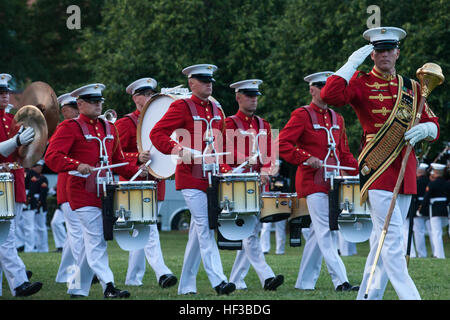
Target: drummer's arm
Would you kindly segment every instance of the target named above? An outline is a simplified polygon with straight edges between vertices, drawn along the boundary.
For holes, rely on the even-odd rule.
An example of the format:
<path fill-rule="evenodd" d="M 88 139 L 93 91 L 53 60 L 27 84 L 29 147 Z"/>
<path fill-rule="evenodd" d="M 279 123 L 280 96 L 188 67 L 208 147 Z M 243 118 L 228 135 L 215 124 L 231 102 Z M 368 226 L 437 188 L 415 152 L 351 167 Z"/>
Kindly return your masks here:
<path fill-rule="evenodd" d="M 358 169 L 359 167 L 357 161 L 349 149 L 348 141 L 346 133 L 344 118 L 339 115 L 339 119 L 340 127 L 342 128 L 340 136 L 340 141 L 338 147 L 338 151 L 340 163 L 343 166 L 352 167 L 356 170 L 349 170 L 345 172 L 345 175 L 355 176 L 359 173 Z"/>
<path fill-rule="evenodd" d="M 114 124 L 118 132 L 120 143 L 125 157 L 127 162 L 136 164 L 137 166 L 139 163 L 139 152 L 127 152 L 124 150 L 133 150 L 136 146 L 136 141 L 132 139 L 131 134 L 131 130 L 136 131 L 133 123 L 131 119 L 127 117 L 125 117 L 116 121 Z"/>
<path fill-rule="evenodd" d="M 178 155 L 180 151 L 183 147 L 170 137 L 175 130 L 185 127 L 185 123 L 188 117 L 192 118 L 188 109 L 184 101 L 180 99 L 172 103 L 168 110 L 161 119 L 161 120 L 156 123 L 150 133 L 150 138 L 155 148 L 163 154 L 174 154 Z"/>
<path fill-rule="evenodd" d="M 305 150 L 300 148 L 297 144 L 297 142 L 303 134 L 304 128 L 304 123 L 309 120 L 307 112 L 299 109 L 293 111 L 291 117 L 288 122 L 285 126 L 281 131 L 277 139 L 279 148 L 279 154 L 281 158 L 290 163 L 298 166 L 309 159 L 312 155 Z"/>
<path fill-rule="evenodd" d="M 55 172 L 63 172 L 73 170 L 77 170 L 81 162 L 76 159 L 69 157 L 69 153 L 74 143 L 77 138 L 76 132 L 79 131 L 78 124 L 73 121 L 73 123 L 69 122 L 71 120 L 67 120 L 60 124 L 60 125 L 51 138 L 45 155 L 45 162 L 50 169 Z"/>

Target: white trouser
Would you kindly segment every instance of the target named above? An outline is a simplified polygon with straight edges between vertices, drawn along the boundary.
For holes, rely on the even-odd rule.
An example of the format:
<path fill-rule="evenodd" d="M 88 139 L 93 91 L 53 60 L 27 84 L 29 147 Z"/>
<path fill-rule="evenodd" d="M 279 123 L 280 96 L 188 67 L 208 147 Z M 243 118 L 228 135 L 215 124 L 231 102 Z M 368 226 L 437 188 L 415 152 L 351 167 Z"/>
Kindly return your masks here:
<path fill-rule="evenodd" d="M 258 234 L 261 228 L 261 223 L 259 222 L 255 224 L 255 228 L 252 234 L 247 238 L 242 240 L 242 250 L 238 250 L 236 254 L 236 258 L 230 274 L 230 281 L 236 285 L 236 289 L 246 289 L 247 287 L 244 279 L 248 272 L 251 264 L 255 270 L 263 288 L 265 280 L 275 276 L 274 273 L 266 261 L 258 238 Z"/>
<path fill-rule="evenodd" d="M 77 269 L 74 274 L 73 279 L 67 293 L 88 296 L 94 274 L 98 277 L 104 291 L 106 287 L 106 283 L 110 282 L 114 283 L 114 278 L 108 262 L 107 244 L 104 238 L 103 230 L 102 211 L 99 207 L 87 206 L 74 210 L 80 220 L 83 233 L 83 244 L 77 264 Z"/>
<path fill-rule="evenodd" d="M 11 219 L 10 230 L 8 236 L 4 242 L 0 246 L 0 270 L 4 271 L 12 295 L 15 296 L 15 290 L 13 290 L 29 280 L 28 279 L 26 273 L 26 269 L 24 264 L 17 252 L 15 241 L 16 240 L 15 227 L 15 218 Z M 23 203 L 19 203 L 15 202 L 15 215 L 18 216 L 21 212 L 23 207 Z M 2 294 L 1 289 L 2 285 L 2 281 L 1 272 L 0 273 L 0 295 Z"/>
<path fill-rule="evenodd" d="M 350 256 L 355 255 L 357 254 L 356 243 L 353 243 L 346 240 L 345 239 L 340 231 L 336 231 L 337 233 L 338 242 L 338 246 L 341 256 Z"/>
<path fill-rule="evenodd" d="M 18 212 L 15 216 L 14 221 L 15 219 L 15 224 L 16 246 L 17 248 L 21 247 L 25 245 L 24 227 L 24 223 L 23 210 L 24 205 L 23 203 L 19 203 L 15 202 L 16 206 L 19 204 L 21 209 L 19 211 L 15 210 L 15 212 Z"/>
<path fill-rule="evenodd" d="M 65 219 L 64 221 L 64 216 L 63 212 L 59 209 L 57 208 L 54 213 L 51 222 L 51 227 L 56 248 L 62 248 L 64 245 L 65 240 L 67 235 L 65 226 L 64 225 Z"/>
<path fill-rule="evenodd" d="M 191 218 L 188 241 L 186 247 L 181 275 L 178 290 L 178 294 L 184 294 L 197 291 L 196 282 L 196 278 L 201 260 L 212 287 L 215 287 L 223 281 L 228 281 L 223 271 L 220 254 L 214 235 L 214 230 L 209 229 L 207 201 L 207 196 L 205 192 L 197 189 L 183 189 L 182 193 L 191 214 Z"/>
<path fill-rule="evenodd" d="M 433 257 L 441 259 L 445 259 L 445 255 L 443 241 L 443 228 L 447 225 L 448 221 L 448 217 L 444 217 L 436 216 L 437 217 L 430 216 L 430 226 L 431 232 L 430 237 L 430 241 L 433 245 L 432 244 L 433 250 Z"/>
<path fill-rule="evenodd" d="M 156 223 L 149 225 L 150 230 L 148 242 L 143 249 L 130 251 L 129 254 L 128 268 L 125 283 L 127 285 L 132 285 L 139 286 L 143 284 L 142 281 L 146 268 L 146 259 L 154 271 L 158 282 L 161 275 L 172 274 L 172 272 L 165 264 L 161 248 L 158 228 Z M 162 204 L 161 200 L 158 204 L 158 215 Z"/>
<path fill-rule="evenodd" d="M 406 218 L 403 227 L 403 235 L 404 253 L 406 257 L 407 251 L 408 238 L 409 230 L 409 218 Z M 415 243 L 414 238 L 411 238 L 411 245 L 410 254 L 410 258 L 415 258 L 416 256 Z"/>
<path fill-rule="evenodd" d="M 427 257 L 427 251 L 425 238 L 426 230 L 425 223 L 427 218 L 426 217 L 418 216 L 419 217 L 414 217 L 414 223 L 413 227 L 414 235 L 414 241 L 418 257 L 423 258 Z"/>
<path fill-rule="evenodd" d="M 368 296 L 368 299 L 382 299 L 388 280 L 390 281 L 400 300 L 415 300 L 420 299 L 419 293 L 413 281 L 408 273 L 403 243 L 403 227 L 408 211 L 411 200 L 411 195 L 405 195 L 399 194 L 393 211 L 389 226 L 371 284 Z M 371 237 L 373 242 L 365 266 L 362 282 L 358 294 L 357 299 L 364 299 L 364 295 L 366 290 L 368 280 L 375 256 L 386 216 L 388 212 L 393 193 L 385 190 L 368 190 L 368 205 L 373 225 Z"/>
<path fill-rule="evenodd" d="M 295 286 L 298 289 L 314 289 L 317 280 L 319 276 L 322 262 L 323 257 L 326 264 L 334 286 L 335 288 L 345 282 L 348 282 L 345 266 L 337 251 L 337 234 L 329 229 L 329 214 L 328 195 L 324 193 L 314 193 L 306 197 L 307 204 L 311 219 L 310 232 L 309 237 L 307 238 L 303 253 L 297 280 Z"/>
<path fill-rule="evenodd" d="M 275 254 L 284 254 L 285 250 L 286 234 L 286 224 L 287 220 L 281 220 L 272 224 L 275 226 L 275 233 L 276 247 Z M 262 223 L 260 238 L 261 246 L 263 252 L 269 252 L 271 244 L 270 239 L 272 223 L 266 223 Z"/>
<path fill-rule="evenodd" d="M 35 214 L 35 245 L 36 249 L 35 252 L 48 252 L 48 231 L 46 222 L 47 218 L 47 212 L 40 209 L 38 213 Z"/>
<path fill-rule="evenodd" d="M 61 209 L 64 215 L 64 219 L 66 224 L 67 232 L 67 236 L 63 248 L 60 265 L 58 271 L 56 278 L 56 282 L 62 283 L 66 283 L 68 280 L 70 275 L 73 274 L 77 267 L 77 260 L 80 256 L 81 251 L 84 245 L 83 242 L 83 233 L 81 223 L 79 218 L 75 211 L 70 208 L 69 202 L 64 202 L 66 203 L 61 204 Z"/>
<path fill-rule="evenodd" d="M 36 213 L 35 210 L 23 210 L 22 215 L 22 219 L 24 235 L 24 252 L 35 252 L 36 237 L 35 218 Z"/>

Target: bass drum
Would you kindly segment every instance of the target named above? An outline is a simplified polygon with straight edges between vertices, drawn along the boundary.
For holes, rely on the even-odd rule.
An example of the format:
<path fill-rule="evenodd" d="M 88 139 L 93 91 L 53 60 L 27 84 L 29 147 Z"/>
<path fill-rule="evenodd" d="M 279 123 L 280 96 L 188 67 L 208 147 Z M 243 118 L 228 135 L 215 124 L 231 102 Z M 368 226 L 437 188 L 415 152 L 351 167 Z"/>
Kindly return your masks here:
<path fill-rule="evenodd" d="M 144 107 L 138 120 L 137 131 L 137 144 L 139 152 L 150 150 L 150 157 L 152 161 L 149 166 L 149 172 L 155 177 L 161 179 L 167 179 L 174 175 L 177 163 L 177 155 L 167 155 L 152 147 L 153 145 L 149 134 L 158 121 L 160 121 L 173 102 L 179 99 L 186 99 L 191 97 L 191 93 L 186 90 L 186 93 L 169 94 L 161 93 L 153 95 Z M 220 107 L 220 105 L 213 97 L 208 98 Z M 172 140 L 176 140 L 176 134 L 174 131 L 171 136 Z"/>

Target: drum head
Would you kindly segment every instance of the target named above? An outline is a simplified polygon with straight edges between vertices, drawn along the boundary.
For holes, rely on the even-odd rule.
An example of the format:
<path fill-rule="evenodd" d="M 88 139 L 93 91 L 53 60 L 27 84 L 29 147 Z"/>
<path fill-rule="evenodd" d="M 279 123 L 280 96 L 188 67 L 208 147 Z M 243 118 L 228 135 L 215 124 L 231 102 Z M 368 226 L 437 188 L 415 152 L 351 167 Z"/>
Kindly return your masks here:
<path fill-rule="evenodd" d="M 150 132 L 158 121 L 162 118 L 169 108 L 172 102 L 181 98 L 188 98 L 188 96 L 180 96 L 161 94 L 157 94 L 152 97 L 143 108 L 137 127 L 137 143 L 139 152 L 150 150 L 150 154 L 151 162 L 149 168 L 149 172 L 154 176 L 161 179 L 165 179 L 171 177 L 175 172 L 177 161 L 176 156 L 163 154 L 160 151 L 153 147 L 153 144 L 150 138 Z M 175 131 L 170 137 L 175 140 L 176 136 Z"/>
<path fill-rule="evenodd" d="M 238 216 L 236 220 L 221 220 L 219 216 L 219 229 L 223 237 L 229 240 L 241 240 L 246 238 L 250 236 L 253 232 L 258 221 L 256 215 L 245 215 L 241 216 Z"/>
<path fill-rule="evenodd" d="M 355 243 L 363 242 L 368 240 L 372 231 L 372 221 L 368 218 L 359 218 L 354 222 L 339 222 L 339 230 L 345 240 L 350 242 Z"/>
<path fill-rule="evenodd" d="M 124 230 L 118 229 L 114 229 L 113 234 L 114 232 L 114 237 L 116 241 L 123 250 L 128 251 L 139 250 L 144 248 L 148 241 L 150 232 L 150 228 L 148 224 L 135 224 L 133 230 L 125 229 Z"/>

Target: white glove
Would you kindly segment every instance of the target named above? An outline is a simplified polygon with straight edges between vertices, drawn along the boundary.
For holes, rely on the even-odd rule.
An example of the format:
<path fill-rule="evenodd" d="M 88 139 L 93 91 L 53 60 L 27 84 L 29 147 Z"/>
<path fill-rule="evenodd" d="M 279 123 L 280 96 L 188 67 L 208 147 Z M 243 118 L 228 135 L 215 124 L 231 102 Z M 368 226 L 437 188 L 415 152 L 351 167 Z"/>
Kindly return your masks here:
<path fill-rule="evenodd" d="M 21 133 L 21 131 L 23 127 L 21 127 L 17 138 L 17 146 L 26 145 L 30 143 L 34 140 L 35 133 L 33 128 L 32 127 L 28 127 L 24 130 Z"/>
<path fill-rule="evenodd" d="M 424 122 L 426 123 L 421 123 L 413 127 L 405 133 L 405 139 L 413 146 L 418 142 L 424 139 L 431 140 L 435 139 L 437 136 L 437 126 L 432 122 Z"/>
<path fill-rule="evenodd" d="M 347 63 L 344 64 L 339 70 L 335 72 L 335 74 L 345 79 L 348 83 L 358 67 L 362 64 L 367 57 L 373 50 L 373 44 L 369 44 L 364 46 L 352 53 L 352 54 L 348 59 Z"/>

